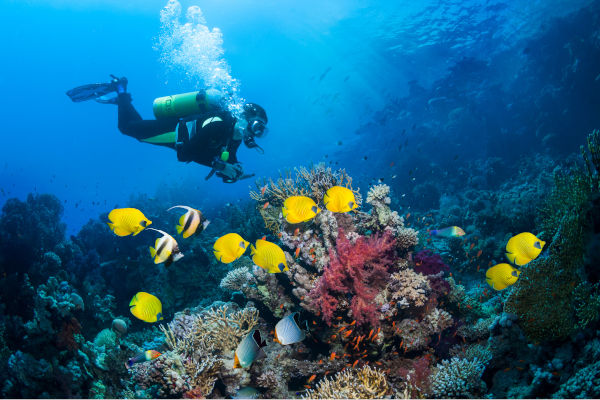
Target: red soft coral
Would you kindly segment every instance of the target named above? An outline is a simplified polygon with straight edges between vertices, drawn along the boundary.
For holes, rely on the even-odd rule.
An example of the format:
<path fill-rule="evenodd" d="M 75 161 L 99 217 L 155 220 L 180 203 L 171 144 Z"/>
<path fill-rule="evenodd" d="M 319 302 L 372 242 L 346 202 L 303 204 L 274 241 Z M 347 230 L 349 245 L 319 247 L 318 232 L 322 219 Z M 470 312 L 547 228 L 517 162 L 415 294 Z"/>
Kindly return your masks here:
<path fill-rule="evenodd" d="M 323 275 L 319 278 L 314 289 L 309 294 L 313 306 L 323 314 L 323 318 L 330 326 L 341 299 L 352 295 L 350 306 L 353 317 L 358 324 L 370 323 L 372 325 L 378 325 L 378 312 L 374 300 L 376 296 L 385 286 L 390 274 L 390 268 L 393 264 L 395 253 L 395 240 L 392 234 L 386 231 L 383 235 L 370 237 L 360 236 L 353 245 L 347 238 L 341 228 L 338 234 L 336 245 L 336 251 L 330 251 L 329 263 L 324 269 Z"/>

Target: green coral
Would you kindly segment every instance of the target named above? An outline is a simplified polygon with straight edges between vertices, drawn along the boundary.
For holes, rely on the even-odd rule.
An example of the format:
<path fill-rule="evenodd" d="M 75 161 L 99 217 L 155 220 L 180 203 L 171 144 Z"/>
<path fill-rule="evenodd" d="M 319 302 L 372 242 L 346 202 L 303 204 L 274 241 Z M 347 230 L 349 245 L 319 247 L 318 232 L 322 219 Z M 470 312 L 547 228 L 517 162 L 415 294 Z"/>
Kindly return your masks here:
<path fill-rule="evenodd" d="M 574 305 L 579 327 L 583 329 L 593 322 L 597 321 L 600 316 L 600 295 L 598 292 L 598 284 L 591 285 L 589 282 L 582 282 L 574 289 Z"/>
<path fill-rule="evenodd" d="M 598 168 L 600 168 L 600 133 L 595 131 L 587 137 L 589 155 L 582 149 L 582 155 L 586 165 L 586 170 L 576 167 L 565 173 L 555 174 L 555 185 L 539 214 L 540 218 L 539 225 L 543 233 L 539 235 L 549 242 L 547 253 L 523 267 L 519 279 L 513 288 L 505 304 L 505 311 L 518 315 L 520 324 L 529 338 L 534 341 L 559 340 L 567 337 L 577 329 L 598 318 L 597 309 L 593 310 L 595 304 L 600 304 L 600 298 L 592 296 L 584 299 L 586 289 L 583 271 L 586 235 L 590 228 L 589 215 L 592 205 L 592 198 L 598 190 Z"/>

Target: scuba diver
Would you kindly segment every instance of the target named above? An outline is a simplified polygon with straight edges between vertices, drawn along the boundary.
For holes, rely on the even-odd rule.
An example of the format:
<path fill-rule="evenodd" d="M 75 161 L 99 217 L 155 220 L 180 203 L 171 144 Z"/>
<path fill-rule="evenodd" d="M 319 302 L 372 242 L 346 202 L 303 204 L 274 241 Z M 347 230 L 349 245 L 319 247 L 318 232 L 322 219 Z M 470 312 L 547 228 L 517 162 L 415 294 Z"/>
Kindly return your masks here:
<path fill-rule="evenodd" d="M 244 104 L 242 114 L 238 119 L 227 109 L 221 91 L 211 89 L 157 98 L 153 104 L 154 120 L 143 120 L 132 104 L 131 96 L 127 91 L 127 79 L 111 75 L 111 82 L 79 86 L 65 93 L 75 102 L 93 100 L 105 104 L 116 104 L 118 108 L 118 129 L 124 134 L 145 142 L 176 149 L 178 161 L 193 162 L 210 167 L 211 171 L 204 179 L 209 179 L 214 173 L 226 183 L 231 183 L 254 176 L 254 174 L 245 175 L 236 155 L 242 140 L 248 148 L 254 148 L 262 154 L 263 150 L 254 139 L 264 137 L 267 131 L 266 125 L 268 121 L 265 110 L 259 105 L 252 103 Z M 117 94 L 113 97 L 106 97 L 113 93 Z"/>

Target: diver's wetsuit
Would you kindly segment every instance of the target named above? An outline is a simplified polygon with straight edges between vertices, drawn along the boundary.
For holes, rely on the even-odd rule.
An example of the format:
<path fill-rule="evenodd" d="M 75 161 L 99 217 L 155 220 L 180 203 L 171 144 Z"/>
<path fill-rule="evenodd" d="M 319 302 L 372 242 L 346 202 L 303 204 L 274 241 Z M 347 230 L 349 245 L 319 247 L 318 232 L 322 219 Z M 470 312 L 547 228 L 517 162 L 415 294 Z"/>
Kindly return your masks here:
<path fill-rule="evenodd" d="M 236 154 L 242 139 L 234 139 L 234 129 L 236 120 L 230 112 L 220 109 L 208 110 L 203 113 L 184 118 L 164 118 L 153 120 L 143 120 L 131 103 L 131 97 L 127 92 L 118 95 L 118 128 L 124 134 L 135 138 L 141 141 L 173 148 L 177 151 L 177 156 L 179 161 L 189 162 L 193 161 L 203 165 L 211 167 L 214 160 L 221 156 L 224 152 L 228 152 L 227 163 L 234 164 L 238 162 Z"/>

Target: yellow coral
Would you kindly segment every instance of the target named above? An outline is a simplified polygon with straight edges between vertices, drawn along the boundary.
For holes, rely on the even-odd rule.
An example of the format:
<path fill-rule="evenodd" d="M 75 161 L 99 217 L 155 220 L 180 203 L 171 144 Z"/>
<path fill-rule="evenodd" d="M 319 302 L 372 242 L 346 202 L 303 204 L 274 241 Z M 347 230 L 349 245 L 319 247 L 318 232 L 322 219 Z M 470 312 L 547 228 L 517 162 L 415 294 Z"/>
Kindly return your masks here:
<path fill-rule="evenodd" d="M 390 390 L 384 373 L 375 368 L 366 365 L 360 369 L 346 369 L 336 374 L 330 380 L 326 377 L 319 382 L 314 390 L 308 390 L 303 399 L 346 399 L 350 398 L 361 399 L 366 399 L 383 398 Z"/>

